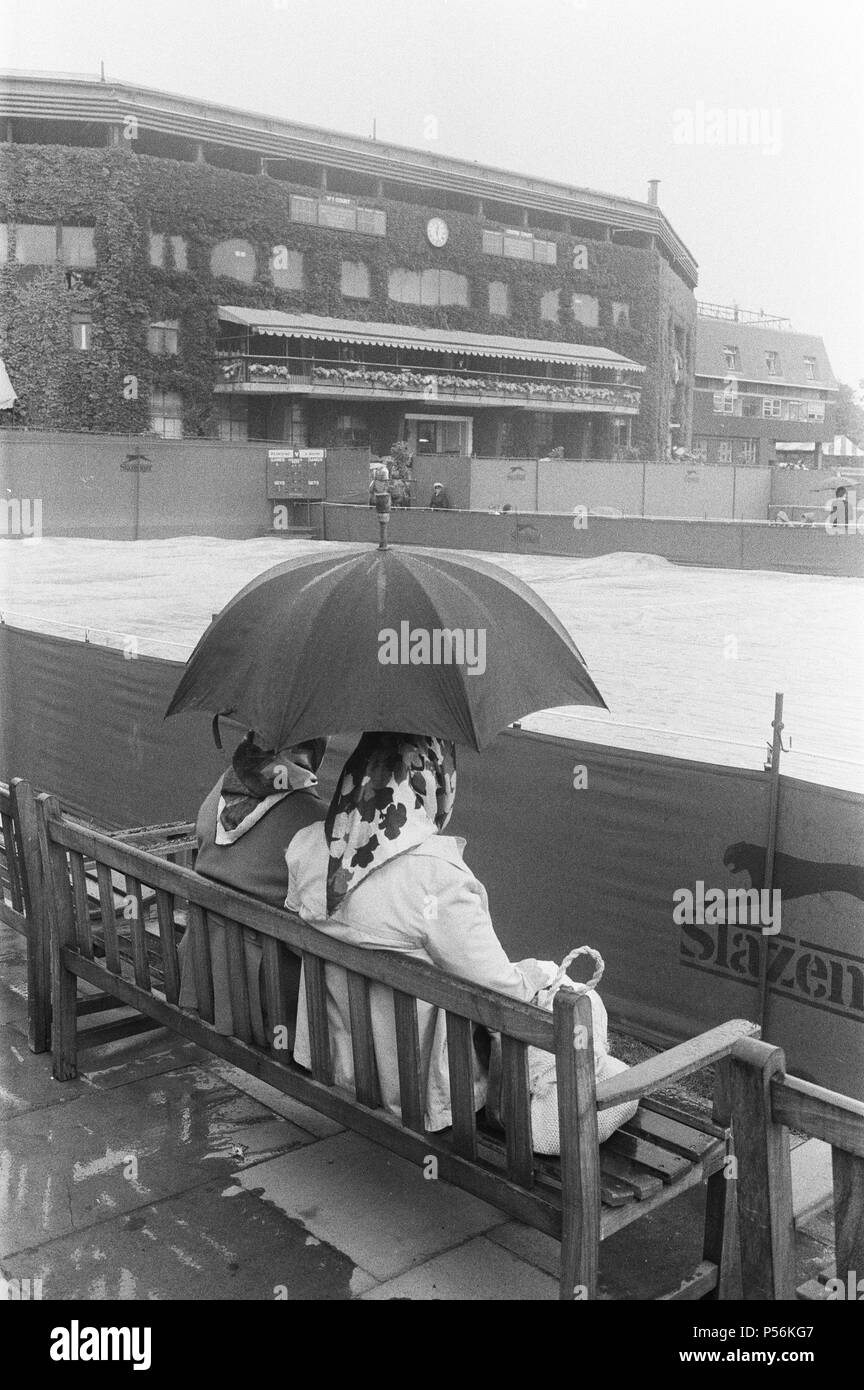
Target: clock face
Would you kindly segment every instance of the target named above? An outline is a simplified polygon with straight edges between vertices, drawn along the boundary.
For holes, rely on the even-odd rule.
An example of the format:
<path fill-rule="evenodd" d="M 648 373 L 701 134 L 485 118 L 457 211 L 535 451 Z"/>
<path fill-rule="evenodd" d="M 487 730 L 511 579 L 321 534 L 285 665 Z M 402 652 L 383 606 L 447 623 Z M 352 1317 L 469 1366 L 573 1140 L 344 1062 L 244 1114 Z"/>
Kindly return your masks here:
<path fill-rule="evenodd" d="M 449 229 L 447 224 L 441 217 L 432 217 L 427 224 L 427 236 L 430 243 L 436 247 L 443 247 L 446 243 L 449 237 Z"/>

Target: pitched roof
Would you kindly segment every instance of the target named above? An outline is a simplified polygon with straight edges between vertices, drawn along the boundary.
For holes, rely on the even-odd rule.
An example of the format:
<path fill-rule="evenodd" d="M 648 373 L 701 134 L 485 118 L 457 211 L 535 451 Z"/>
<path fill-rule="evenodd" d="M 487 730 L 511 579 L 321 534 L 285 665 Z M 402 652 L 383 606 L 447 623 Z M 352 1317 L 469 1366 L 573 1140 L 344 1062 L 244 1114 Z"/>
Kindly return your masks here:
<path fill-rule="evenodd" d="M 747 323 L 714 319 L 700 315 L 697 320 L 696 349 L 696 375 L 721 379 L 729 374 L 723 349 L 734 346 L 738 349 L 739 366 L 734 374 L 740 379 L 782 385 L 808 386 L 836 390 L 837 384 L 822 337 Z M 777 352 L 779 361 L 779 371 L 775 376 L 767 373 L 765 355 L 767 351 Z M 805 367 L 805 356 L 815 359 L 815 378 L 810 380 Z"/>

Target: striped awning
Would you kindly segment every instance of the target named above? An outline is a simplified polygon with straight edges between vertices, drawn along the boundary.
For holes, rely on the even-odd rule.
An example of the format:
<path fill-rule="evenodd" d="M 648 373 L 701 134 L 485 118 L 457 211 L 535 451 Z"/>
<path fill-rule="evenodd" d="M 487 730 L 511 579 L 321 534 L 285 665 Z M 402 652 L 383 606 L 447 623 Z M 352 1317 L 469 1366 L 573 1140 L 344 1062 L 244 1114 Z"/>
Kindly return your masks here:
<path fill-rule="evenodd" d="M 235 324 L 257 334 L 398 348 L 412 348 L 435 352 L 515 359 L 536 362 L 550 362 L 643 373 L 644 366 L 606 348 L 551 340 L 527 339 L 455 331 L 412 325 L 357 321 L 236 306 L 220 306 L 218 312 L 222 323 Z"/>

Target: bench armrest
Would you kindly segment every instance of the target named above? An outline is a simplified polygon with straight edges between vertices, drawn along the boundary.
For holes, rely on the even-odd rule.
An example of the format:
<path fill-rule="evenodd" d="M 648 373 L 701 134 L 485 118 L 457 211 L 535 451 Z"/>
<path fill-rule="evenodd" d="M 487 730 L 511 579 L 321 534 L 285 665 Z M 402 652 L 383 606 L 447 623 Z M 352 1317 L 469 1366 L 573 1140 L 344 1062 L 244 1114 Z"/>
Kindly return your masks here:
<path fill-rule="evenodd" d="M 760 1026 L 745 1020 L 732 1020 L 636 1065 L 610 1080 L 598 1083 L 596 1090 L 597 1106 L 601 1109 L 638 1099 L 718 1061 L 729 1054 L 736 1043 L 743 1038 L 760 1036 Z"/>

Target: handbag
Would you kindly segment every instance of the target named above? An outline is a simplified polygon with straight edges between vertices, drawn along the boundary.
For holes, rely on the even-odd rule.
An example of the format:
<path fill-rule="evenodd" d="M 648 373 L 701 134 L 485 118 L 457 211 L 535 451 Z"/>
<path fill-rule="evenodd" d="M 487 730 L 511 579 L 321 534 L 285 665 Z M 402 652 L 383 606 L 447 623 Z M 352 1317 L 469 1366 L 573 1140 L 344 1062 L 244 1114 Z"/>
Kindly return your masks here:
<path fill-rule="evenodd" d="M 539 989 L 531 1003 L 551 1012 L 555 996 L 561 987 L 588 994 L 592 1012 L 592 1033 L 596 1082 L 606 1080 L 628 1069 L 627 1065 L 608 1052 L 608 1013 L 596 989 L 605 969 L 603 958 L 594 948 L 583 946 L 571 951 L 557 967 L 551 962 L 531 961 L 532 966 L 549 974 L 548 982 Z M 560 1147 L 556 1065 L 554 1054 L 529 1046 L 527 1050 L 533 1151 L 541 1154 L 559 1155 Z M 506 1117 L 501 1084 L 501 1036 L 492 1033 L 487 1100 L 487 1116 L 506 1130 Z M 598 1112 L 598 1135 L 600 1144 L 636 1113 L 639 1101 L 631 1101 Z M 595 969 L 590 980 L 581 984 L 570 980 L 566 970 L 580 956 L 592 957 Z"/>

